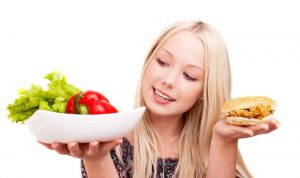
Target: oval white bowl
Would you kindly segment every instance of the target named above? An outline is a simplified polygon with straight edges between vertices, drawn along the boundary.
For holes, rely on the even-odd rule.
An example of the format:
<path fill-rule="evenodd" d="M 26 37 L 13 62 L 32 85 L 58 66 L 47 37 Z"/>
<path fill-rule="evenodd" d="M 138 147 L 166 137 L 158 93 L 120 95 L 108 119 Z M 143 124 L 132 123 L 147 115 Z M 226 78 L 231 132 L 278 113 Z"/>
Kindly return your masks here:
<path fill-rule="evenodd" d="M 71 114 L 59 113 L 42 110 L 37 110 L 25 123 L 28 127 L 31 133 L 40 141 L 47 143 L 59 142 L 60 143 L 67 143 L 73 141 L 84 143 L 92 141 L 108 141 L 116 139 L 121 138 L 130 132 L 135 126 L 138 122 L 142 116 L 146 108 L 144 107 L 140 107 L 126 112 L 124 111 L 117 113 L 108 114 L 90 115 Z"/>

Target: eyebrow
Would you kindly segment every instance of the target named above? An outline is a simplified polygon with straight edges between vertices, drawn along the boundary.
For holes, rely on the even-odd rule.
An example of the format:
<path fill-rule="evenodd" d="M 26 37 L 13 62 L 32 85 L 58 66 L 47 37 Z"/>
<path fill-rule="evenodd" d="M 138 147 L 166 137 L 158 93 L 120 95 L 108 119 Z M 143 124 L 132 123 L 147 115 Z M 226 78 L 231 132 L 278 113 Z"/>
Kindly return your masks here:
<path fill-rule="evenodd" d="M 200 70 L 203 71 L 203 68 L 195 65 L 189 64 L 188 67 L 192 67 Z M 165 52 L 171 56 L 173 58 L 174 58 L 173 54 L 167 50 L 165 49 L 159 49 Z"/>
<path fill-rule="evenodd" d="M 190 67 L 195 68 L 201 71 L 203 71 L 203 68 L 195 65 L 187 65 Z"/>
<path fill-rule="evenodd" d="M 159 49 L 167 53 L 173 58 L 174 57 L 172 53 L 165 49 Z"/>

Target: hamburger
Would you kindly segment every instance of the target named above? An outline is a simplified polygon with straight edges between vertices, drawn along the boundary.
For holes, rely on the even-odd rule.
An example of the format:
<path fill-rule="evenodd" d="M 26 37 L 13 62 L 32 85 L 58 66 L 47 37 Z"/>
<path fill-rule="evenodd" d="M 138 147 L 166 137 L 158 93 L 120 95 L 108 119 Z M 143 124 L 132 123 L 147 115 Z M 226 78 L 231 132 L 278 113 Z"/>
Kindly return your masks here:
<path fill-rule="evenodd" d="M 226 101 L 223 106 L 222 108 L 222 112 L 225 113 L 227 123 L 229 123 L 233 125 L 256 125 L 262 123 L 267 116 L 272 115 L 276 108 L 276 102 L 272 99 L 267 97 L 261 96 L 248 96 L 246 97 L 241 97 Z"/>

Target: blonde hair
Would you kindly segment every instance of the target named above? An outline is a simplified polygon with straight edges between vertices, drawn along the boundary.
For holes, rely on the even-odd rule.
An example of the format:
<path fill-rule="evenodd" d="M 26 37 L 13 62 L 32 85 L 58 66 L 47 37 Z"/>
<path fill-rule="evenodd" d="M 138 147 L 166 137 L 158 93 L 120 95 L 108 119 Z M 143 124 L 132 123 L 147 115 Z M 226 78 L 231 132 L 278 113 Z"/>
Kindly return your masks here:
<path fill-rule="evenodd" d="M 174 175 L 180 178 L 198 178 L 205 177 L 208 163 L 208 156 L 212 134 L 214 124 L 219 120 L 221 115 L 220 108 L 225 101 L 230 98 L 231 88 L 231 78 L 230 67 L 227 50 L 222 38 L 216 30 L 209 25 L 199 21 L 183 21 L 172 25 L 164 31 L 154 43 L 145 60 L 137 90 L 136 102 L 136 106 L 141 106 L 145 105 L 141 92 L 142 79 L 145 71 L 149 63 L 154 57 L 157 51 L 160 47 L 169 37 L 182 30 L 188 30 L 194 33 L 203 42 L 205 53 L 205 76 L 204 83 L 203 98 L 194 104 L 191 109 L 184 114 L 186 120 L 179 141 L 179 161 Z M 134 130 L 133 135 L 134 155 L 132 168 L 133 174 L 133 178 L 149 178 L 156 175 L 157 171 L 158 148 L 162 146 L 159 137 L 152 124 L 147 110 L 143 117 Z M 239 152 L 238 152 L 236 168 L 236 175 L 244 178 L 252 177 L 247 169 Z"/>

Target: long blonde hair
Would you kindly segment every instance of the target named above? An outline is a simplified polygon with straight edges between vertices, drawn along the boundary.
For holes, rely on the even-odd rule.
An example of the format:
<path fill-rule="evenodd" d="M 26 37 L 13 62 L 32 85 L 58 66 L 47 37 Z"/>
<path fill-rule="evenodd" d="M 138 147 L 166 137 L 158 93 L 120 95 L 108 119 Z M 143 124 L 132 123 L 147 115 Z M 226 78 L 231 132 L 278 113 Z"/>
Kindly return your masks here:
<path fill-rule="evenodd" d="M 204 46 L 205 54 L 205 76 L 204 83 L 203 98 L 194 104 L 191 109 L 184 114 L 186 120 L 179 141 L 179 161 L 176 169 L 175 176 L 182 178 L 198 178 L 205 177 L 208 163 L 208 156 L 214 123 L 221 119 L 220 106 L 228 99 L 230 99 L 231 87 L 231 78 L 230 67 L 227 50 L 222 38 L 216 30 L 211 26 L 200 21 L 183 21 L 172 25 L 164 31 L 154 43 L 145 60 L 140 81 L 137 88 L 136 106 L 141 106 L 145 105 L 141 92 L 142 79 L 145 71 L 149 63 L 154 57 L 157 51 L 160 47 L 169 37 L 182 30 L 190 30 L 201 40 Z M 158 149 L 161 145 L 159 137 L 152 124 L 147 110 L 143 117 L 134 130 L 133 135 L 134 155 L 132 168 L 133 174 L 133 178 L 149 178 L 156 175 L 157 169 Z M 240 177 L 252 177 L 247 169 L 239 152 L 238 152 L 236 168 L 236 175 Z"/>

